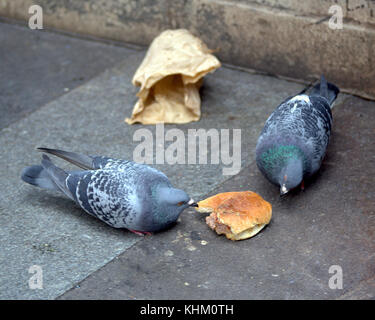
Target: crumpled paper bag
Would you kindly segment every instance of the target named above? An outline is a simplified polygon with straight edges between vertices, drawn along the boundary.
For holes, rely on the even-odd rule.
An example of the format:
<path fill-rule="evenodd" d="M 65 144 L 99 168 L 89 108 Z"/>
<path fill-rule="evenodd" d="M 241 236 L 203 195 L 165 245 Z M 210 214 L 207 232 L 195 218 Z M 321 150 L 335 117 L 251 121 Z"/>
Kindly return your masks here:
<path fill-rule="evenodd" d="M 140 98 L 134 107 L 131 118 L 124 119 L 127 123 L 132 124 L 138 122 L 144 124 L 169 123 L 186 123 L 199 120 L 201 113 L 200 107 L 201 103 L 199 91 L 204 76 L 208 73 L 213 71 L 221 66 L 220 62 L 200 39 L 194 36 L 185 29 L 166 30 L 153 40 L 145 57 L 134 76 L 132 82 L 136 86 L 140 86 L 140 90 L 137 95 Z"/>

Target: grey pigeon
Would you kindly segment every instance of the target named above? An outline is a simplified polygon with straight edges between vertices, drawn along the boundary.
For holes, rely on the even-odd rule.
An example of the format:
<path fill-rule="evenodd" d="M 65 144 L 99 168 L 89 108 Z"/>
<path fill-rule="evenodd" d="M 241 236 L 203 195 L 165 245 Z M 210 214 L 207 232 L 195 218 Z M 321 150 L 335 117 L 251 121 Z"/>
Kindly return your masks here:
<path fill-rule="evenodd" d="M 42 188 L 56 190 L 62 192 L 76 203 L 89 214 L 100 219 L 109 225 L 116 228 L 125 228 L 137 234 L 147 234 L 165 229 L 174 223 L 185 208 L 198 205 L 182 190 L 173 188 L 166 175 L 159 171 L 146 165 L 124 160 L 113 159 L 108 157 L 96 156 L 89 156 L 53 149 L 37 148 L 42 151 L 62 158 L 85 170 L 67 172 L 55 166 L 51 161 L 48 156 L 44 154 L 41 164 L 27 167 L 23 170 L 21 177 L 23 181 Z"/>
<path fill-rule="evenodd" d="M 304 189 L 304 180 L 308 178 L 318 171 L 325 155 L 330 136 L 332 123 L 332 117 L 331 108 L 340 90 L 333 84 L 327 82 L 322 74 L 320 83 L 313 87 L 309 94 L 305 94 L 306 89 L 296 96 L 290 97 L 280 104 L 267 120 L 258 140 L 256 148 L 256 162 L 258 167 L 264 176 L 272 183 L 280 187 L 280 195 L 284 195 L 290 190 L 300 185 Z"/>

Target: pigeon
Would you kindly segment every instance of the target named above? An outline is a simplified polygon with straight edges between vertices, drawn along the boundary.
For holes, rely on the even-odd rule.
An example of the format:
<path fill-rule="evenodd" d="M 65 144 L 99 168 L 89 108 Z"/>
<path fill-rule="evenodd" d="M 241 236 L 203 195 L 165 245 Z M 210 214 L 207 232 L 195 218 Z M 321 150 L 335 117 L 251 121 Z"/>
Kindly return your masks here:
<path fill-rule="evenodd" d="M 47 189 L 60 191 L 75 202 L 87 213 L 103 221 L 114 228 L 125 228 L 139 235 L 149 234 L 165 229 L 174 224 L 184 209 L 190 206 L 199 206 L 184 191 L 173 187 L 165 174 L 147 165 L 129 161 L 100 156 L 89 156 L 60 150 L 44 148 L 37 148 L 42 152 L 54 155 L 72 163 L 84 170 L 74 171 L 65 171 L 55 166 L 47 155 L 43 154 L 41 165 L 35 165 L 24 168 L 21 175 L 22 180 L 32 185 Z"/>
<path fill-rule="evenodd" d="M 331 83 L 327 83 L 323 74 L 319 83 L 312 88 L 307 95 L 308 87 L 296 95 L 288 98 L 280 104 L 267 120 L 257 142 L 256 149 L 256 163 L 262 174 L 272 183 L 280 187 L 280 196 L 285 195 L 291 190 L 299 186 L 304 190 L 304 181 L 318 171 L 325 155 L 330 136 L 332 124 L 332 115 L 331 108 L 340 91 L 338 87 Z"/>

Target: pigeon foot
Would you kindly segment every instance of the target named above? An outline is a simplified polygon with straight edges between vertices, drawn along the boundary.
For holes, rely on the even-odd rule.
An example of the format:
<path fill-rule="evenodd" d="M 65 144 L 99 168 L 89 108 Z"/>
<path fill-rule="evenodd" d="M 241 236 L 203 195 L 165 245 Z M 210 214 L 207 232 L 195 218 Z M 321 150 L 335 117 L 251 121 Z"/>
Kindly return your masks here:
<path fill-rule="evenodd" d="M 133 233 L 138 234 L 136 235 L 142 236 L 149 235 L 149 236 L 153 234 L 151 232 L 147 232 L 139 231 L 129 229 L 127 229 Z"/>

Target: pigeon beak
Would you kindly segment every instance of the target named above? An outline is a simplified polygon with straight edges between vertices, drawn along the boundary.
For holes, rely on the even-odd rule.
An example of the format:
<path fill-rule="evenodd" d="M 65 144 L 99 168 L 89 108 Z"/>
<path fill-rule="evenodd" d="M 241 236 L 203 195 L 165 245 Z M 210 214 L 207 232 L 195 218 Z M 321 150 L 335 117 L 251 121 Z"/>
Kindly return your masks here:
<path fill-rule="evenodd" d="M 188 203 L 188 205 L 194 207 L 198 207 L 198 204 L 192 199 L 190 199 Z"/>
<path fill-rule="evenodd" d="M 280 188 L 280 196 L 282 196 L 288 193 L 289 191 L 286 187 L 284 183 Z"/>

